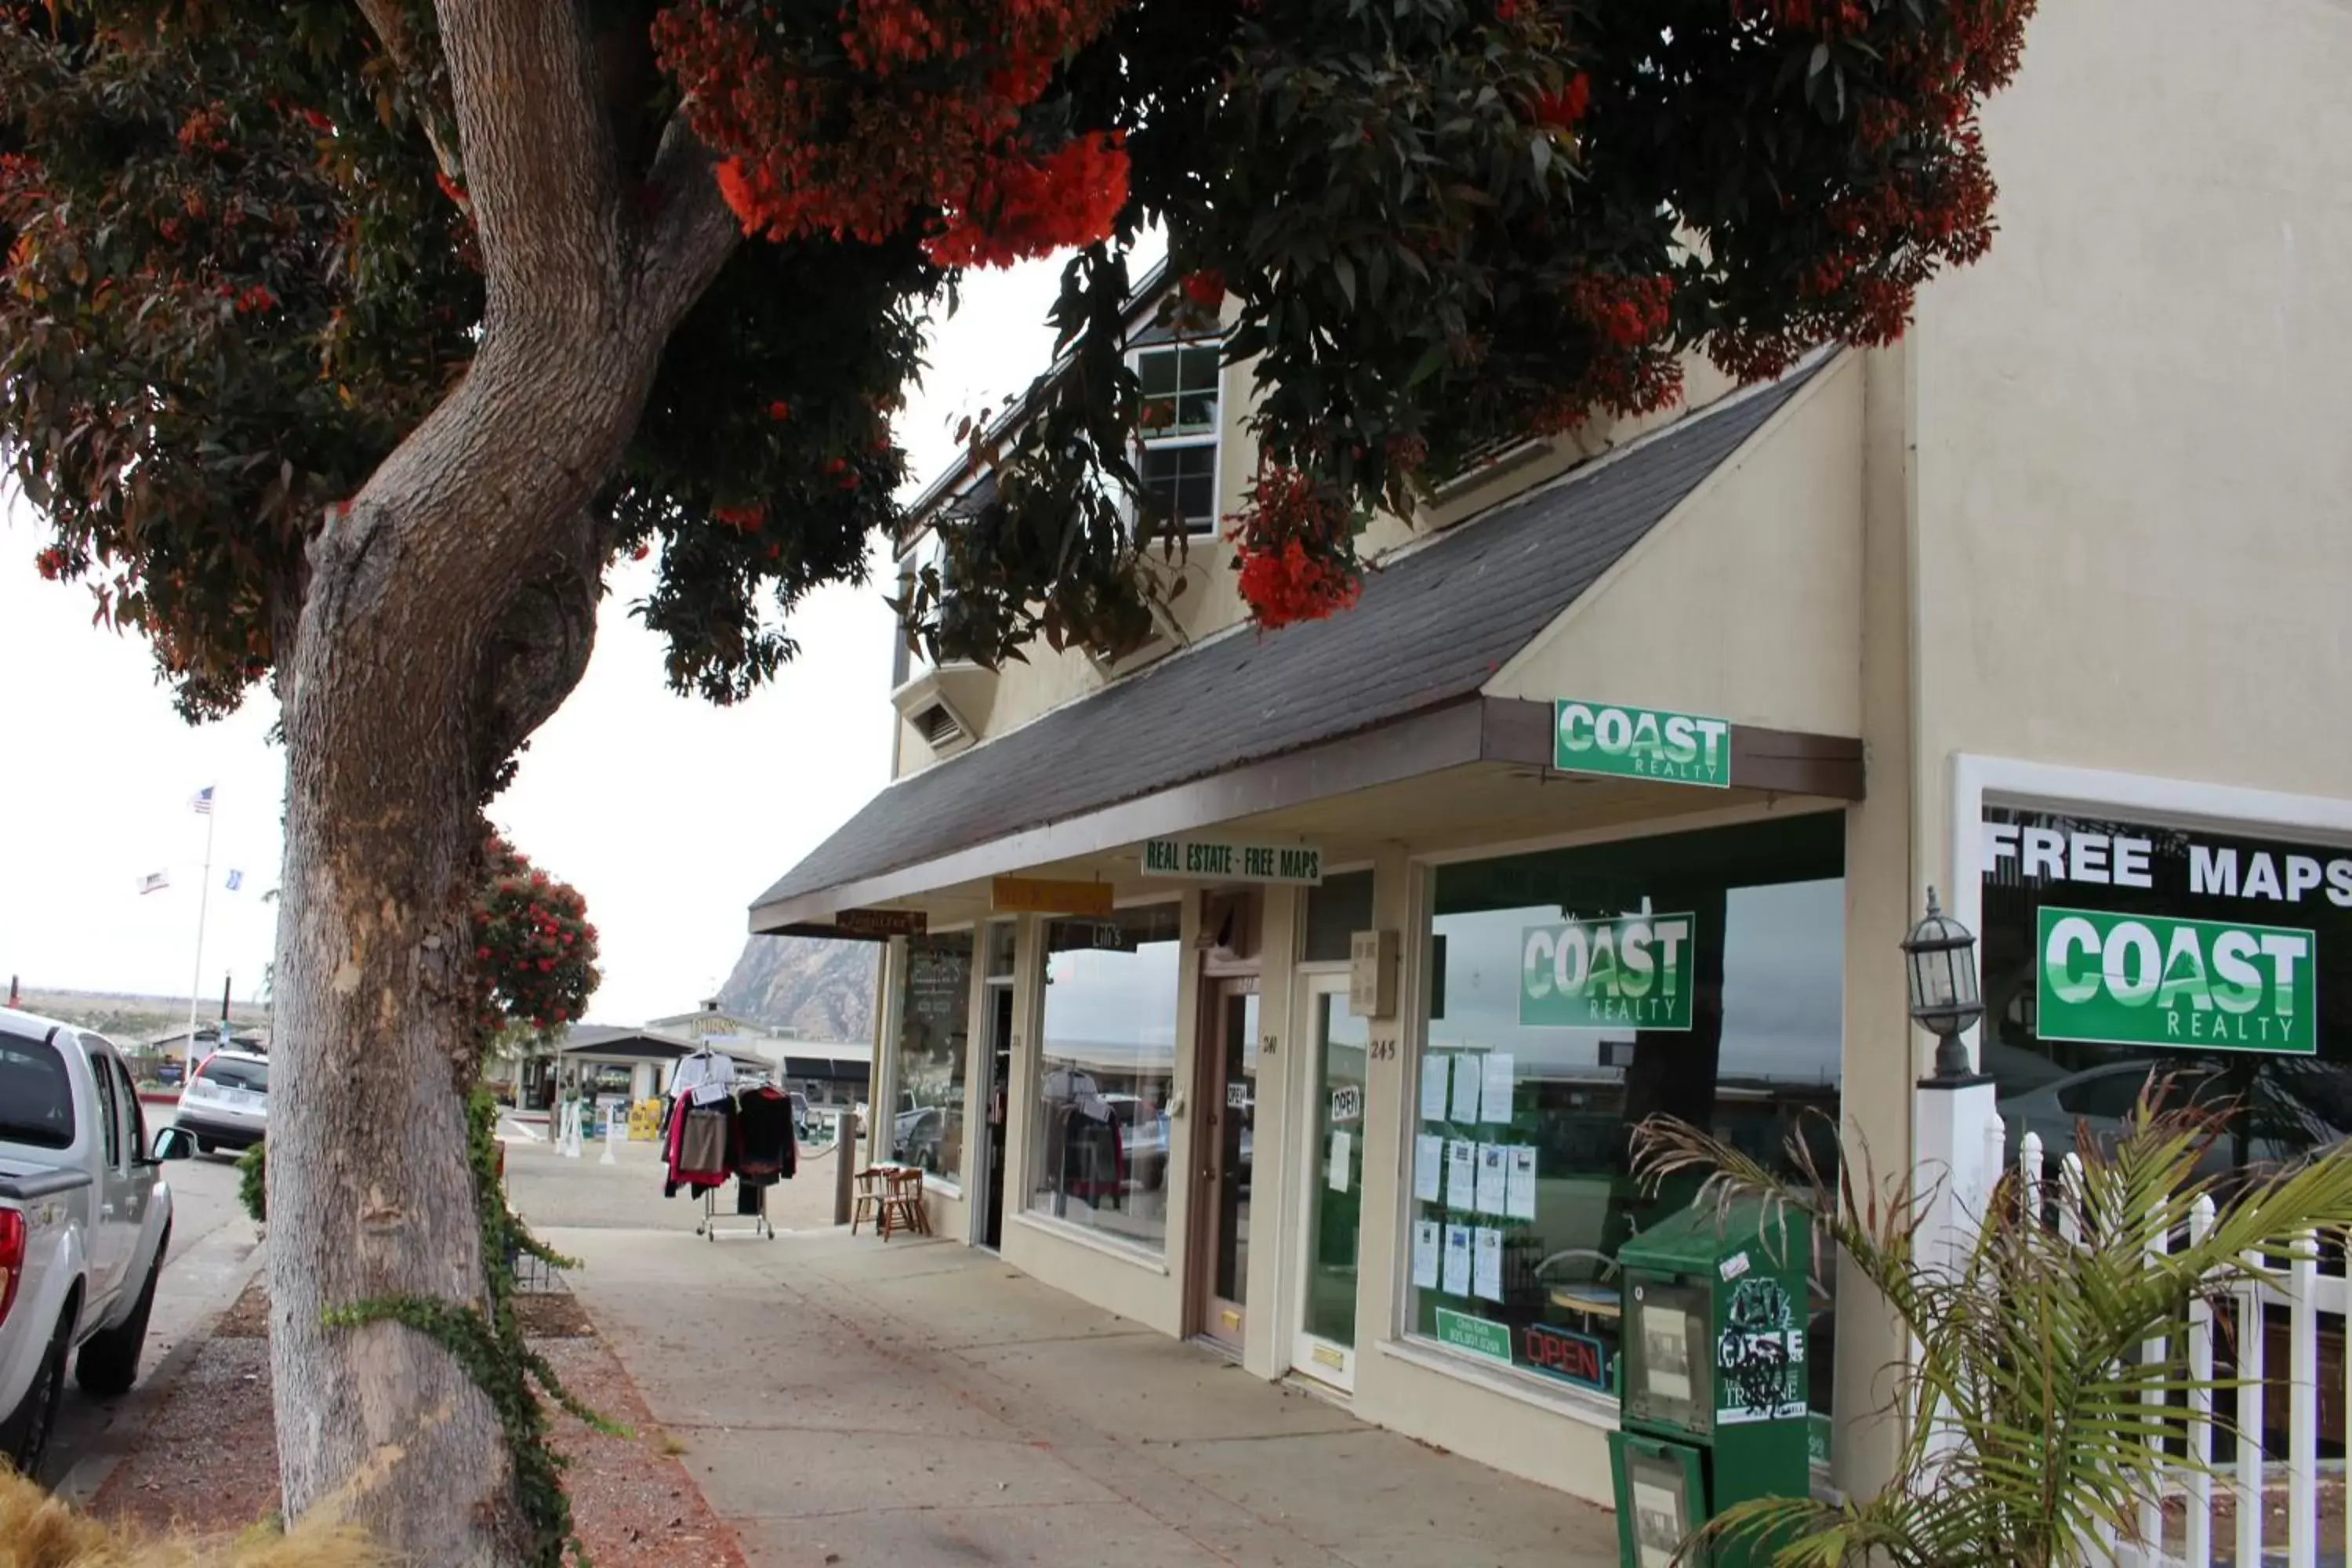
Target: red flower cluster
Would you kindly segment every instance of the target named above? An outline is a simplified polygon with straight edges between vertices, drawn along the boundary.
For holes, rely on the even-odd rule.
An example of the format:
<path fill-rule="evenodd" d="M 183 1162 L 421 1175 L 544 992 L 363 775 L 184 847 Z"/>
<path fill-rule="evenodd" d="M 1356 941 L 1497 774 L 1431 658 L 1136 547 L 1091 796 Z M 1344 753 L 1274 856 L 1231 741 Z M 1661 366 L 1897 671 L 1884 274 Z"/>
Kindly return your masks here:
<path fill-rule="evenodd" d="M 1361 592 L 1361 576 L 1354 557 L 1352 516 L 1341 495 L 1307 472 L 1265 461 L 1252 481 L 1243 511 L 1228 520 L 1227 540 L 1236 547 L 1240 593 L 1260 629 L 1276 629 L 1295 623 L 1323 618 L 1353 605 Z"/>
<path fill-rule="evenodd" d="M 229 142 L 225 132 L 226 117 L 216 106 L 209 110 L 199 110 L 191 113 L 179 128 L 177 138 L 182 146 L 193 150 L 221 152 L 228 148 Z"/>
<path fill-rule="evenodd" d="M 1591 81 L 1588 74 L 1580 72 L 1558 91 L 1538 96 L 1530 107 L 1536 122 L 1559 130 L 1570 130 L 1581 121 L 1589 110 L 1591 97 Z"/>
<path fill-rule="evenodd" d="M 235 300 L 235 308 L 239 314 L 266 310 L 276 303 L 275 298 L 267 287 L 256 284 L 247 287 L 237 294 Z"/>
<path fill-rule="evenodd" d="M 62 547 L 51 546 L 39 552 L 34 560 L 39 574 L 45 579 L 55 581 L 64 574 L 68 563 L 66 552 Z"/>
<path fill-rule="evenodd" d="M 1186 275 L 1181 281 L 1181 291 L 1191 303 L 1205 310 L 1215 310 L 1221 308 L 1226 293 L 1226 286 L 1221 271 L 1210 269 Z"/>
<path fill-rule="evenodd" d="M 1994 186 L 1975 117 L 1980 99 L 2011 79 L 2021 61 L 2024 29 L 2037 0 L 1948 0 L 1941 32 L 1925 35 L 1895 25 L 1855 0 L 1738 0 L 1746 18 L 1808 38 L 1858 38 L 1876 58 L 1875 80 L 1856 90 L 1852 110 L 1861 172 L 1811 210 L 1819 236 L 1812 256 L 1789 280 L 1801 305 L 1773 331 L 1717 331 L 1710 341 L 1711 358 L 1742 380 L 1777 375 L 1815 342 L 1832 340 L 1882 345 L 1898 339 L 1908 323 L 1917 290 L 1942 265 L 1972 262 L 1986 252 L 1993 233 Z"/>
<path fill-rule="evenodd" d="M 516 1020 L 544 1031 L 577 1020 L 598 983 L 596 929 L 585 921 L 585 900 L 575 889 L 551 879 L 494 834 L 486 846 L 489 874 L 473 913 L 480 1017 L 486 1030 Z"/>
<path fill-rule="evenodd" d="M 845 0 L 838 14 L 842 64 L 824 58 L 818 42 L 782 43 L 754 8 L 723 0 L 683 0 L 656 20 L 653 37 L 662 62 L 684 89 L 693 129 L 718 153 L 720 191 L 747 230 L 780 240 L 819 234 L 879 242 L 916 223 L 938 222 L 932 253 L 949 264 L 999 264 L 1104 237 L 1127 195 L 1127 156 L 1115 133 L 1087 132 L 1055 147 L 1039 147 L 1024 131 L 1024 115 L 1046 91 L 1061 61 L 1101 33 L 1121 0 Z"/>
<path fill-rule="evenodd" d="M 1005 266 L 1067 246 L 1083 246 L 1108 237 L 1128 195 L 1128 159 L 1119 132 L 1092 133 L 1073 140 L 1039 162 L 1011 154 L 980 174 L 961 209 L 949 214 L 943 232 L 926 240 L 925 250 L 934 260 L 947 266 Z"/>
<path fill-rule="evenodd" d="M 1860 35 L 1870 27 L 1873 9 L 1863 0 L 1765 0 L 1761 8 L 1776 26 L 1827 38 Z M 1734 10 L 1746 15 L 1755 7 L 1737 4 Z"/>
<path fill-rule="evenodd" d="M 1620 416 L 1633 416 L 1670 406 L 1683 393 L 1683 373 L 1673 332 L 1674 283 L 1668 276 L 1592 275 L 1579 278 L 1569 289 L 1570 311 L 1591 332 L 1591 358 L 1582 375 L 1564 395 L 1535 415 L 1536 426 L 1547 431 L 1574 428 L 1598 408 Z"/>
<path fill-rule="evenodd" d="M 1638 277 L 1587 275 L 1570 286 L 1572 310 L 1604 342 L 1621 349 L 1637 349 L 1664 337 L 1670 328 L 1674 289 L 1671 279 L 1664 276 Z"/>
<path fill-rule="evenodd" d="M 765 504 L 755 503 L 740 506 L 713 508 L 713 520 L 722 525 L 746 533 L 756 532 L 765 523 Z"/>

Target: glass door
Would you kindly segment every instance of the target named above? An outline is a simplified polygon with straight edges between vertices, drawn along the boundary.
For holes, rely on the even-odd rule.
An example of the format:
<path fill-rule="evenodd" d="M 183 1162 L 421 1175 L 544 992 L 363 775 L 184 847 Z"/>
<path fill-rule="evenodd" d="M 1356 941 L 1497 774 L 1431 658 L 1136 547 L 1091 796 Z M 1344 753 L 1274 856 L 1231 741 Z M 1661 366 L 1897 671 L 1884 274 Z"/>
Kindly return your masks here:
<path fill-rule="evenodd" d="M 1366 1022 L 1349 1012 L 1346 974 L 1317 974 L 1302 987 L 1307 1026 L 1299 1036 L 1313 1042 L 1299 1125 L 1309 1132 L 1303 1144 L 1305 1168 L 1300 1173 L 1304 1218 L 1303 1297 L 1292 1364 L 1304 1373 L 1351 1392 L 1354 1380 L 1359 1247 L 1362 1203 L 1368 1030 Z"/>
<path fill-rule="evenodd" d="M 1247 1259 L 1254 1147 L 1253 1129 L 1259 1056 L 1259 994 L 1255 978 L 1212 983 L 1210 1028 L 1202 1054 L 1204 1068 L 1198 1145 L 1202 1165 L 1198 1199 L 1203 1219 L 1196 1318 L 1202 1333 L 1238 1352 L 1242 1344 L 1247 1298 Z"/>

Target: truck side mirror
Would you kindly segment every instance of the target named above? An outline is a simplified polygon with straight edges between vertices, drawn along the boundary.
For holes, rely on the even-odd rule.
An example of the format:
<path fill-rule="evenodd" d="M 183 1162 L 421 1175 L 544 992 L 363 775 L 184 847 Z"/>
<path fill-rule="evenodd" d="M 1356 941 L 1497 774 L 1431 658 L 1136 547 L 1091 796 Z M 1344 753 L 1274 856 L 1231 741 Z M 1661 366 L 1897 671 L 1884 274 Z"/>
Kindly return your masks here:
<path fill-rule="evenodd" d="M 193 1135 L 176 1124 L 161 1129 L 152 1138 L 151 1160 L 156 1163 L 191 1159 L 196 1152 Z"/>

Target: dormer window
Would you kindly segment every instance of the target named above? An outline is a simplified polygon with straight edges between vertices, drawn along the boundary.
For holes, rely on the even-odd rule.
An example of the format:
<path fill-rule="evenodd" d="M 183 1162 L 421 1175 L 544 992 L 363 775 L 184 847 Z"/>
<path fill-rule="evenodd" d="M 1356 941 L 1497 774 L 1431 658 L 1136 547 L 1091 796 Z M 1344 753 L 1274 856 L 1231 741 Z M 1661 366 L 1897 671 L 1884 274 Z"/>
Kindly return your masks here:
<path fill-rule="evenodd" d="M 1145 493 L 1180 520 L 1188 534 L 1212 534 L 1217 527 L 1218 443 L 1221 422 L 1221 351 L 1215 344 L 1178 342 L 1139 350 L 1132 358 L 1143 396 L 1137 465 Z"/>

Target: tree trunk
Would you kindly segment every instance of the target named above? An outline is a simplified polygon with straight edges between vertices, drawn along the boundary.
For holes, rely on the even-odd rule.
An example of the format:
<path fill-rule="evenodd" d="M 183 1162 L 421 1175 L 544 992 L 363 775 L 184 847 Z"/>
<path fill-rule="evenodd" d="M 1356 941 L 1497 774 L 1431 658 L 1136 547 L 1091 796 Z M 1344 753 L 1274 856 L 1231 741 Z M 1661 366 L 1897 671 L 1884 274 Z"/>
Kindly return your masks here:
<path fill-rule="evenodd" d="M 281 1479 L 289 1517 L 325 1509 L 362 1524 L 405 1560 L 434 1568 L 520 1564 L 531 1554 L 504 1436 L 489 1400 L 440 1342 L 400 1325 L 328 1329 L 326 1311 L 405 1295 L 480 1306 L 488 1291 L 468 1161 L 464 1099 L 479 1068 L 469 909 L 478 867 L 480 810 L 517 746 L 553 712 L 584 671 L 607 551 L 593 503 L 618 467 L 671 333 L 740 238 L 698 144 L 675 122 L 645 170 L 619 164 L 587 14 L 580 0 L 438 0 L 438 28 L 462 142 L 463 169 L 488 285 L 480 348 L 467 376 L 313 542 L 300 617 L 278 666 L 288 768 L 270 1151 L 272 1359 Z M 394 26 L 380 40 L 396 57 L 414 40 Z"/>
<path fill-rule="evenodd" d="M 591 647 L 601 551 L 576 489 L 533 458 L 552 450 L 544 401 L 487 386 L 429 421 L 320 541 L 287 690 L 288 799 L 278 966 L 280 996 L 270 1145 L 272 1348 L 282 1485 L 289 1516 L 323 1506 L 360 1521 L 415 1562 L 452 1565 L 528 1561 L 506 1441 L 491 1405 L 463 1366 L 433 1339 L 388 1322 L 349 1330 L 324 1327 L 326 1310 L 405 1294 L 486 1304 L 464 1106 L 482 1046 L 473 1011 L 471 899 L 479 873 L 479 809 L 499 765 L 577 682 Z M 544 384 L 579 389 L 563 418 L 627 396 L 643 377 L 609 363 L 564 369 L 541 363 Z M 610 451 L 572 472 L 608 472 L 626 425 L 589 417 Z M 538 549 L 481 550 L 502 535 L 528 536 Z"/>

